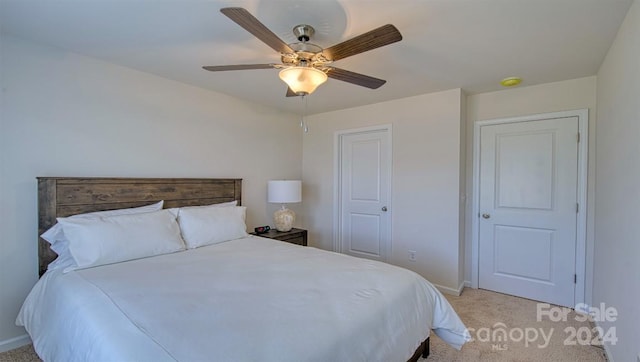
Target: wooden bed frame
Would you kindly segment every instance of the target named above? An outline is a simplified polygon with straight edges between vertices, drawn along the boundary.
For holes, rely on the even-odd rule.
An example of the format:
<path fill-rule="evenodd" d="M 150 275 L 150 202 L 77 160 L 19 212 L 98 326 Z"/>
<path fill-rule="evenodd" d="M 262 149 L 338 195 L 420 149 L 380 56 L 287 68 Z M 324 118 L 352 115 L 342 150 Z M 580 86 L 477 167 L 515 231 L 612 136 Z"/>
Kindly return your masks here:
<path fill-rule="evenodd" d="M 241 204 L 242 179 L 209 179 L 187 178 L 87 178 L 65 177 L 38 177 L 38 235 L 40 235 L 56 223 L 56 217 L 65 217 L 82 213 L 143 206 L 164 200 L 164 208 L 203 205 L 226 202 L 236 200 Z M 49 243 L 38 236 L 39 275 L 43 275 L 49 263 L 58 256 L 50 247 Z"/>
<path fill-rule="evenodd" d="M 213 204 L 237 200 L 241 205 L 242 179 L 168 178 L 116 178 L 38 177 L 38 235 L 40 235 L 56 223 L 56 217 L 65 217 L 82 213 L 142 206 L 164 200 L 164 208 Z M 43 275 L 48 265 L 58 256 L 44 239 L 38 237 L 39 274 Z M 425 358 L 429 355 L 429 337 L 419 347 L 408 361 L 416 362 L 421 356 Z"/>

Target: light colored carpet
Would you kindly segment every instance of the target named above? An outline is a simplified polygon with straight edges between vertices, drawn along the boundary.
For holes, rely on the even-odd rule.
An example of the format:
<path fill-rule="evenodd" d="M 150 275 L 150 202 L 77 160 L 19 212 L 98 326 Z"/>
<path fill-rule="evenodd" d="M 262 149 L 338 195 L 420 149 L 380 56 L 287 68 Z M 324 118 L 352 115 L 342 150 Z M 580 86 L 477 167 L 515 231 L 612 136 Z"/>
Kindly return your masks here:
<path fill-rule="evenodd" d="M 541 322 L 536 320 L 537 302 L 483 290 L 477 290 L 466 288 L 460 297 L 446 296 L 468 328 L 472 329 L 472 335 L 476 340 L 465 345 L 461 351 L 456 351 L 433 334 L 431 338 L 431 355 L 426 359 L 421 359 L 421 362 L 452 361 L 567 361 L 595 362 L 607 361 L 601 347 L 588 345 L 564 345 L 565 340 L 573 341 L 565 328 L 577 330 L 582 327 L 592 330 L 592 325 L 588 322 L 576 322 L 574 311 L 567 315 L 567 322 L 554 322 L 545 317 Z M 17 349 L 0 354 L 0 362 L 25 362 L 40 361 L 30 344 Z M 505 340 L 499 342 L 497 333 L 492 339 L 493 332 L 500 329 L 508 332 Z M 548 345 L 540 348 L 546 344 L 541 332 L 547 337 L 551 334 Z M 525 333 L 528 333 L 530 342 L 526 342 Z M 539 335 L 535 339 L 534 328 Z"/>
<path fill-rule="evenodd" d="M 12 350 L 0 354 L 0 362 L 36 362 L 41 361 L 38 357 L 33 348 L 31 344 Z"/>
<path fill-rule="evenodd" d="M 464 345 L 461 351 L 456 351 L 433 334 L 431 338 L 431 354 L 425 361 L 567 361 L 595 362 L 608 361 L 601 346 L 581 345 L 577 339 L 571 339 L 570 331 L 582 329 L 582 336 L 586 336 L 587 328 L 591 334 L 593 326 L 590 322 L 577 322 L 575 312 L 570 311 L 565 321 L 555 322 L 544 316 L 541 321 L 537 321 L 537 306 L 538 302 L 488 291 L 465 288 L 461 296 L 446 296 L 460 317 L 476 340 Z M 502 329 L 508 333 L 505 341 L 499 341 L 497 333 L 492 339 L 493 331 Z M 576 341 L 576 345 L 565 345 L 565 341 Z M 542 331 L 549 341 L 546 346 Z M 528 333 L 530 342 L 526 342 L 526 333 Z M 534 328 L 539 335 L 535 339 Z"/>

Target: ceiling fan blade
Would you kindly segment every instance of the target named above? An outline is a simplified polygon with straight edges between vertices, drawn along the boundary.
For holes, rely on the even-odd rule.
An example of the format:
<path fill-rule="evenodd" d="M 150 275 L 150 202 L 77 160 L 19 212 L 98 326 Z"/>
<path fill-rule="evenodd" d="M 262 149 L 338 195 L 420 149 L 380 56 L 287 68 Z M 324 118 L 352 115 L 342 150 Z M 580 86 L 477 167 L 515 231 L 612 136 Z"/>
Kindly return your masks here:
<path fill-rule="evenodd" d="M 229 7 L 227 8 L 222 8 L 220 11 L 236 23 L 273 49 L 281 53 L 293 53 L 294 51 L 284 42 L 256 18 L 247 11 L 246 9 L 237 7 Z"/>
<path fill-rule="evenodd" d="M 402 36 L 396 27 L 390 24 L 385 25 L 328 48 L 323 50 L 323 54 L 328 58 L 334 61 L 358 54 L 402 40 Z"/>
<path fill-rule="evenodd" d="M 384 80 L 380 79 L 357 73 L 334 67 L 330 67 L 327 72 L 327 76 L 334 79 L 354 84 L 372 89 L 377 89 L 387 82 Z"/>
<path fill-rule="evenodd" d="M 274 68 L 274 64 L 241 64 L 237 65 L 232 65 L 210 66 L 203 66 L 202 68 L 209 71 L 223 71 L 242 70 L 263 69 L 267 69 Z"/>
<path fill-rule="evenodd" d="M 290 87 L 287 88 L 286 97 L 294 97 L 299 95 L 294 92 L 293 91 Z"/>

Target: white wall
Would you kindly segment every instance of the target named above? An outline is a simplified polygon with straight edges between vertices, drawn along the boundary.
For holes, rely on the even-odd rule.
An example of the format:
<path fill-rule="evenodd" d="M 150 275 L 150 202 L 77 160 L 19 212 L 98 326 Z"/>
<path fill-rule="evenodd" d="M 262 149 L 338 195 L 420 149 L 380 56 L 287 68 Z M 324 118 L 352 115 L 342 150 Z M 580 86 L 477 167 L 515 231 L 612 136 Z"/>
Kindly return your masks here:
<path fill-rule="evenodd" d="M 0 50 L 2 102 L 0 136 L 0 349 L 11 346 L 25 331 L 14 324 L 20 305 L 37 278 L 37 247 L 36 176 L 222 177 L 243 177 L 243 204 L 249 207 L 247 224 L 249 228 L 271 223 L 271 212 L 278 207 L 266 204 L 266 183 L 269 178 L 301 178 L 302 138 L 296 116 L 144 73 L 10 37 L 2 37 Z"/>
<path fill-rule="evenodd" d="M 467 169 L 466 177 L 467 183 L 467 206 L 465 256 L 465 280 L 470 282 L 471 278 L 472 252 L 471 254 L 472 237 L 471 226 L 472 218 L 478 215 L 471 210 L 473 196 L 473 143 L 474 123 L 477 121 L 579 109 L 589 108 L 589 150 L 587 211 L 587 260 L 593 260 L 593 239 L 595 164 L 596 98 L 596 76 L 571 80 L 478 94 L 469 96 L 467 100 Z M 586 285 L 587 301 L 591 300 L 591 284 Z M 592 275 L 586 274 L 587 280 L 592 280 Z"/>
<path fill-rule="evenodd" d="M 630 9 L 609 52 L 598 73 L 598 124 L 596 160 L 597 164 L 596 182 L 595 245 L 595 261 L 593 295 L 594 305 L 604 303 L 608 307 L 616 308 L 619 314 L 617 321 L 598 323 L 606 331 L 614 327 L 619 341 L 614 345 L 606 345 L 611 361 L 635 361 L 640 355 L 640 219 L 638 210 L 640 203 L 640 12 L 640 2 L 636 0 Z"/>
<path fill-rule="evenodd" d="M 462 277 L 459 272 L 460 256 L 459 211 L 460 163 L 462 155 L 460 151 L 461 117 L 461 104 L 464 96 L 459 88 L 448 91 L 407 98 L 344 110 L 308 116 L 309 133 L 304 135 L 303 146 L 303 179 L 305 198 L 304 225 L 311 231 L 310 242 L 313 246 L 332 250 L 334 159 L 334 135 L 336 131 L 386 124 L 393 124 L 392 231 L 392 256 L 390 262 L 416 271 L 448 291 L 458 290 Z M 408 262 L 407 250 L 417 250 L 417 262 Z"/>

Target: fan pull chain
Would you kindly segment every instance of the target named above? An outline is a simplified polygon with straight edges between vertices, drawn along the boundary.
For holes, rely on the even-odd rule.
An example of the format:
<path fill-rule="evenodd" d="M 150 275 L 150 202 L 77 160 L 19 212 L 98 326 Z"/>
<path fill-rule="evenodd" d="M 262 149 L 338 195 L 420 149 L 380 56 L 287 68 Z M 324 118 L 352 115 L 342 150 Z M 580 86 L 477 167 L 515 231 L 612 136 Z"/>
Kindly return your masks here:
<path fill-rule="evenodd" d="M 305 121 L 305 117 L 307 112 L 308 102 L 306 98 L 306 95 L 303 95 L 301 98 L 304 103 L 304 109 L 302 117 L 301 116 L 300 126 L 303 130 L 304 133 L 308 133 L 308 127 Z"/>

